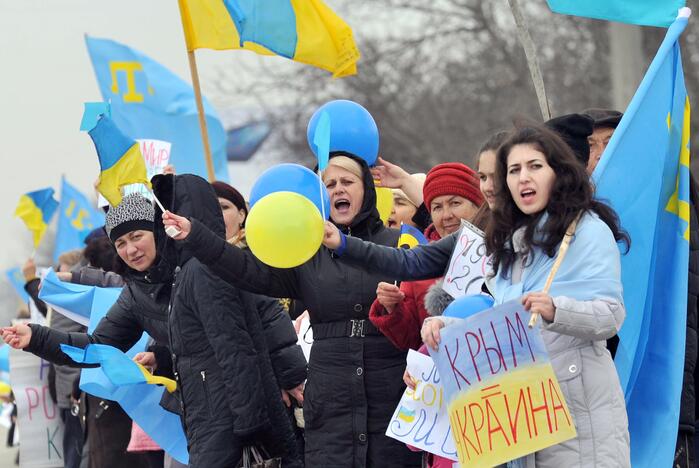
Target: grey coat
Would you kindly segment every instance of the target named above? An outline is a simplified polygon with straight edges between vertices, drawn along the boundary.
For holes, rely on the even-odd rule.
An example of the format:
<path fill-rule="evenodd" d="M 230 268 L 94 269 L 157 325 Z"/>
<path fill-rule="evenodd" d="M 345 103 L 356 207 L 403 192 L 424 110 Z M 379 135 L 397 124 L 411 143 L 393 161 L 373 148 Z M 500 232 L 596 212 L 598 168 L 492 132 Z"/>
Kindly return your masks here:
<path fill-rule="evenodd" d="M 542 322 L 542 336 L 549 352 L 554 370 L 563 391 L 577 429 L 578 437 L 528 456 L 525 460 L 527 467 L 630 467 L 628 424 L 624 399 L 613 362 L 604 341 L 617 332 L 624 320 L 625 310 L 622 303 L 607 300 L 579 301 L 566 297 L 554 297 L 556 313 L 553 323 Z M 381 273 L 391 272 L 400 280 L 413 280 L 441 276 L 447 267 L 456 239 L 454 234 L 438 242 L 408 250 L 383 247 L 348 236 L 342 258 Z"/>

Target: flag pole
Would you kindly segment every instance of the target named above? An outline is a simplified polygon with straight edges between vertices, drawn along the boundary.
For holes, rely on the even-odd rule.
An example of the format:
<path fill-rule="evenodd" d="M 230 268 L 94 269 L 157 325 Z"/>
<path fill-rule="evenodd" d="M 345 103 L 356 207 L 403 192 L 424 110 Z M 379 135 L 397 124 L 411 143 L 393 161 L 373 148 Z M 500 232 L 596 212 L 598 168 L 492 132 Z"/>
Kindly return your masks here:
<path fill-rule="evenodd" d="M 194 51 L 188 51 L 188 57 L 189 65 L 195 97 L 197 107 L 200 126 L 204 148 L 207 171 L 209 182 L 215 181 L 215 173 L 211 153 L 206 122 L 205 117 L 201 92 L 197 66 Z"/>
<path fill-rule="evenodd" d="M 543 119 L 546 121 L 551 118 L 551 114 L 541 71 L 535 46 L 530 34 L 519 4 L 519 0 L 508 0 L 517 28 L 519 37 L 524 50 L 531 77 L 534 85 Z"/>

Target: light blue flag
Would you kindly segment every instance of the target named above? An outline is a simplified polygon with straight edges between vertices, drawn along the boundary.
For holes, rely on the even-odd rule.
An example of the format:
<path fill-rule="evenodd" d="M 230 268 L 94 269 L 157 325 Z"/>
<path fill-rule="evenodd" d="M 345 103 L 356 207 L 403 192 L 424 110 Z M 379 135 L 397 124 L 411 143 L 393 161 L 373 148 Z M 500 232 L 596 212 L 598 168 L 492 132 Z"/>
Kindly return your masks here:
<path fill-rule="evenodd" d="M 104 225 L 105 216 L 103 212 L 95 208 L 93 203 L 81 192 L 73 186 L 63 176 L 62 180 L 61 199 L 58 209 L 59 213 L 54 251 L 54 262 L 57 262 L 60 255 L 66 252 L 84 247 L 84 241 L 87 235 L 94 229 Z"/>
<path fill-rule="evenodd" d="M 116 301 L 121 292 L 121 288 L 105 288 L 62 282 L 50 268 L 42 282 L 39 298 L 68 318 L 86 326 L 89 324 L 93 315 L 103 315 Z"/>
<path fill-rule="evenodd" d="M 196 106 L 192 87 L 163 66 L 137 51 L 115 41 L 86 37 L 86 43 L 104 101 L 110 101 L 112 119 L 124 133 L 135 139 L 149 139 L 162 140 L 171 143 L 170 162 L 179 174 L 190 173 L 207 178 L 206 165 Z M 229 181 L 226 154 L 226 133 L 212 106 L 204 98 L 204 107 L 213 162 L 217 180 Z"/>
<path fill-rule="evenodd" d="M 162 383 L 174 390 L 175 382 L 161 377 L 155 377 L 144 371 L 126 354 L 111 346 L 98 344 L 88 345 L 85 350 L 62 344 L 61 350 L 77 363 L 100 364 L 99 369 L 86 369 L 82 372 L 99 370 L 107 381 L 102 380 L 87 382 L 81 379 L 81 389 L 89 393 L 118 402 L 131 418 L 162 448 L 179 461 L 186 464 L 188 460 L 187 441 L 178 415 L 164 410 L 159 403 L 165 388 L 152 385 Z"/>
<path fill-rule="evenodd" d="M 639 25 L 665 27 L 671 26 L 678 14 L 678 10 L 685 6 L 685 0 L 548 0 L 549 7 L 556 13 L 572 15 Z"/>
<path fill-rule="evenodd" d="M 26 282 L 23 273 L 19 267 L 15 267 L 7 270 L 6 273 L 8 279 L 13 288 L 20 298 L 23 303 L 27 303 L 30 299 L 29 294 L 25 291 L 24 286 Z"/>
<path fill-rule="evenodd" d="M 619 334 L 620 341 L 615 360 L 622 386 L 625 392 L 631 438 L 632 466 L 637 467 L 671 466 L 676 443 L 683 372 L 687 308 L 689 233 L 689 102 L 686 92 L 678 40 L 689 19 L 680 16 L 670 28 L 593 175 L 597 188 L 597 197 L 611 203 L 631 237 L 631 251 L 622 257 L 622 277 L 627 315 Z"/>
<path fill-rule="evenodd" d="M 318 160 L 318 169 L 323 171 L 327 168 L 329 160 L 331 125 L 331 120 L 329 115 L 325 110 L 321 114 L 313 136 L 313 144 Z"/>
<path fill-rule="evenodd" d="M 178 415 L 169 412 L 160 406 L 160 400 L 165 388 L 142 383 L 127 386 L 114 384 L 101 367 L 86 368 L 81 371 L 80 388 L 84 391 L 100 398 L 117 401 L 131 418 L 168 453 L 179 461 L 186 464 L 188 460 L 186 438 Z M 101 320 L 116 301 L 122 288 L 104 288 L 61 282 L 50 269 L 43 282 L 39 297 L 62 314 L 88 326 L 88 332 L 92 333 Z M 149 337 L 144 332 L 141 339 L 124 354 L 131 359 L 137 353 L 145 350 Z M 110 369 L 112 377 L 120 373 L 117 369 Z"/>

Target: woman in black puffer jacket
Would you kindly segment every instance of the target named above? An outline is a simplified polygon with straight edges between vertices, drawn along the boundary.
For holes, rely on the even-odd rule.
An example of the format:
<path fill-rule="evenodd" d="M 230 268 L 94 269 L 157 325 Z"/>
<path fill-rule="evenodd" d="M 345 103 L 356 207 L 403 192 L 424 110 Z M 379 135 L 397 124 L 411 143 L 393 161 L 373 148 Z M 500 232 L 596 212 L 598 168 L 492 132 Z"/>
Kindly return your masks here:
<path fill-rule="evenodd" d="M 405 445 L 385 436 L 386 428 L 405 387 L 402 381 L 406 352 L 398 350 L 368 320 L 369 309 L 375 298 L 377 284 L 382 281 L 393 282 L 393 277 L 368 272 L 337 257 L 323 247 L 305 264 L 289 269 L 272 268 L 257 260 L 251 252 L 232 247 L 195 219 L 190 220 L 170 213 L 163 217 L 168 224 L 177 225 L 183 232 L 177 238 L 187 238 L 183 246 L 225 280 L 243 289 L 258 293 L 301 300 L 308 309 L 314 336 L 304 401 L 305 432 L 306 436 L 305 459 L 307 467 L 420 467 L 421 455 L 408 450 Z M 332 219 L 345 233 L 386 246 L 396 246 L 400 232 L 385 228 L 378 215 L 373 179 L 366 162 L 348 153 L 333 152 L 323 177 L 330 195 Z"/>
<path fill-rule="evenodd" d="M 118 253 L 129 267 L 123 293 L 92 334 L 72 333 L 68 334 L 35 325 L 11 327 L 3 330 L 3 338 L 15 347 L 22 348 L 50 361 L 62 364 L 77 365 L 59 350 L 62 343 L 80 347 L 93 343 L 109 344 L 125 351 L 134 345 L 144 331 L 148 332 L 162 348 L 177 352 L 180 348 L 171 346 L 168 328 L 168 307 L 170 302 L 173 264 L 170 257 L 160 254 L 173 245 L 163 234 L 153 233 L 153 209 L 149 202 L 138 196 L 130 196 L 108 215 L 108 229 L 112 241 L 116 241 Z M 217 437 L 225 437 L 227 433 L 208 421 L 196 420 L 188 425 L 188 439 L 191 451 L 190 467 L 223 467 L 235 465 L 234 456 L 222 457 L 219 448 L 233 446 L 229 437 L 223 445 Z M 268 301 L 267 306 L 260 313 L 264 320 L 254 313 L 248 317 L 257 341 L 247 353 L 256 353 L 256 349 L 261 347 L 268 352 L 266 342 L 282 338 L 283 345 L 272 347 L 278 350 L 296 346 L 296 338 L 290 322 L 286 322 L 288 333 L 280 333 L 277 325 L 274 338 L 260 334 L 262 322 L 282 324 L 283 310 L 275 301 Z M 279 441 L 291 441 L 291 448 L 278 453 L 287 457 L 289 466 L 300 466 L 300 457 L 293 443 L 293 433 L 281 406 L 282 423 L 274 429 Z M 293 369 L 285 368 L 280 375 L 278 384 L 293 388 L 305 379 L 305 361 L 299 352 L 300 360 L 296 361 Z M 230 406 L 237 407 L 242 403 L 260 398 L 261 386 L 251 386 L 235 396 Z M 265 390 L 275 385 L 273 393 L 280 405 L 279 388 L 273 374 L 266 372 Z M 203 180 L 194 176 L 178 176 L 183 184 L 205 185 L 211 195 L 211 189 Z M 245 295 L 246 310 L 256 310 L 263 302 L 257 296 Z M 180 412 L 185 400 L 178 402 L 171 398 L 162 402 L 171 411 Z M 210 292 L 205 302 L 212 302 L 214 297 L 225 297 L 230 287 L 224 283 L 220 291 Z M 158 355 L 158 369 L 168 367 L 170 352 Z M 213 219 L 220 222 L 220 210 L 214 201 L 207 212 L 214 212 Z M 203 413 L 216 420 L 227 413 L 225 409 Z M 131 247 L 119 248 L 124 238 L 141 246 L 134 251 Z M 206 375 L 189 373 L 188 380 L 202 382 Z M 229 305 L 229 315 L 240 315 L 238 309 Z M 215 396 L 228 391 L 221 387 L 211 391 Z M 222 336 L 231 331 L 221 325 L 218 336 Z M 202 350 L 202 355 L 213 355 L 210 347 Z M 271 371 L 271 366 L 262 362 L 259 366 Z M 238 437 L 241 446 L 248 434 Z M 181 387 L 185 387 L 181 375 L 177 375 Z M 199 337 L 198 348 L 207 341 Z M 238 375 L 232 375 L 228 380 L 238 380 Z M 188 200 L 196 199 L 196 190 Z M 155 238 L 160 240 L 157 251 Z M 269 357 L 258 359 L 269 362 Z"/>
<path fill-rule="evenodd" d="M 303 466 L 291 422 L 287 414 L 273 369 L 258 307 L 264 301 L 271 307 L 281 307 L 278 302 L 238 290 L 222 280 L 192 256 L 190 251 L 167 237 L 160 217 L 156 216 L 154 233 L 160 254 L 174 269 L 168 326 L 175 376 L 179 384 L 183 418 L 190 450 L 190 466 L 198 468 L 236 467 L 240 460 L 244 446 L 251 444 L 261 445 L 274 457 L 282 458 L 283 466 L 291 468 Z M 217 238 L 224 242 L 225 228 L 221 209 L 212 187 L 202 178 L 190 175 L 177 176 L 156 176 L 153 180 L 154 193 L 168 209 L 187 213 L 216 233 Z"/>

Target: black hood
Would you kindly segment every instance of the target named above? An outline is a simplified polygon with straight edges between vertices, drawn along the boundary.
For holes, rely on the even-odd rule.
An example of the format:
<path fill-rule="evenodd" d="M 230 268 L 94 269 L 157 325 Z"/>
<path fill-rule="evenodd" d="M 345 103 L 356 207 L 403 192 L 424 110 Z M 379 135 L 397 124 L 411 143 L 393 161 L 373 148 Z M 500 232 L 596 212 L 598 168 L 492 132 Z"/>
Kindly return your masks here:
<path fill-rule="evenodd" d="M 225 238 L 225 226 L 221 209 L 213 187 L 204 179 L 198 176 L 189 174 L 181 175 L 157 175 L 152 178 L 153 191 L 165 208 L 171 212 L 190 219 L 195 218 L 221 238 Z M 167 264 L 162 266 L 171 270 L 187 261 L 192 255 L 188 250 L 186 243 L 175 242 L 166 235 L 163 224 L 161 210 L 156 206 L 154 233 L 157 250 L 163 262 Z"/>
<path fill-rule="evenodd" d="M 376 196 L 374 180 L 370 170 L 365 160 L 351 153 L 340 151 L 336 151 L 330 153 L 330 158 L 338 156 L 346 156 L 360 164 L 363 176 L 364 193 L 363 202 L 360 210 L 352 222 L 350 226 L 340 225 L 335 223 L 338 228 L 345 233 L 351 232 L 354 237 L 366 238 L 377 232 L 383 227 L 383 223 L 380 218 L 379 213 L 376 207 Z"/>

